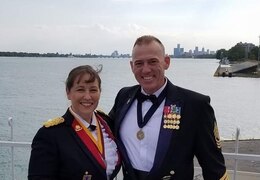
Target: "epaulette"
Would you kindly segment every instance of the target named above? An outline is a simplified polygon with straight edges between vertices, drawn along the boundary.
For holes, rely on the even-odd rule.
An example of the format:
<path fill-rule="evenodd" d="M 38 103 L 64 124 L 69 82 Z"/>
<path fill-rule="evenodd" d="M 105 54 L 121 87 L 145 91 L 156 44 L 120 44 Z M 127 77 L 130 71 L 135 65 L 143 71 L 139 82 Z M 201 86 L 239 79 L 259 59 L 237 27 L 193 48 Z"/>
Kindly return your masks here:
<path fill-rule="evenodd" d="M 55 118 L 47 120 L 49 121 L 44 122 L 43 126 L 47 127 L 46 128 L 60 124 L 64 122 L 65 121 L 63 117 L 57 117 Z"/>

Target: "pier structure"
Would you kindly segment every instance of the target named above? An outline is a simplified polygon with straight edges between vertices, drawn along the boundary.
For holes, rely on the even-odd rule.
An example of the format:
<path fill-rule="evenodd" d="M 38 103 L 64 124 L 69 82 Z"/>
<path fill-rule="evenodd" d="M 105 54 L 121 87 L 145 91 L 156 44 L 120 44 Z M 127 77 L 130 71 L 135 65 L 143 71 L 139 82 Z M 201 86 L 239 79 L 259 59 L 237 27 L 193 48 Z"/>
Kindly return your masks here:
<path fill-rule="evenodd" d="M 219 77 L 234 77 L 232 76 L 241 77 L 260 77 L 260 74 L 258 66 L 259 66 L 259 61 L 249 60 L 248 61 L 238 62 L 240 63 L 228 64 L 220 64 L 214 74 L 214 76 Z"/>

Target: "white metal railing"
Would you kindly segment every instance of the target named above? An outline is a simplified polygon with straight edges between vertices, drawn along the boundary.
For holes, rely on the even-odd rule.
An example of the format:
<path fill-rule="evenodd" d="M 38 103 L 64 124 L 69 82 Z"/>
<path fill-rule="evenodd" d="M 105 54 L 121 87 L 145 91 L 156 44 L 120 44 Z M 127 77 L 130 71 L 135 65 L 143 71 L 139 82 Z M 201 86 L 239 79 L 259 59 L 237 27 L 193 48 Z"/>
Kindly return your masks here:
<path fill-rule="evenodd" d="M 239 145 L 239 141 L 240 129 L 237 128 L 236 132 L 235 153 L 227 153 L 223 152 L 224 157 L 227 159 L 233 159 L 235 160 L 234 165 L 233 176 L 233 180 L 236 180 L 237 170 L 238 161 L 241 160 L 255 161 L 259 161 L 260 163 L 260 155 L 254 154 L 246 154 L 238 153 Z M 0 141 L 0 146 L 12 147 L 11 148 L 11 164 L 12 180 L 14 180 L 14 148 L 16 147 L 31 148 L 31 142 L 19 142 L 13 141 L 13 120 L 11 116 L 8 120 L 8 123 L 11 128 L 11 140 L 9 141 Z"/>
<path fill-rule="evenodd" d="M 9 141 L 0 141 L 0 145 L 2 146 L 3 144 L 3 146 L 12 147 L 19 147 L 30 148 L 31 146 L 31 142 L 23 142 Z"/>

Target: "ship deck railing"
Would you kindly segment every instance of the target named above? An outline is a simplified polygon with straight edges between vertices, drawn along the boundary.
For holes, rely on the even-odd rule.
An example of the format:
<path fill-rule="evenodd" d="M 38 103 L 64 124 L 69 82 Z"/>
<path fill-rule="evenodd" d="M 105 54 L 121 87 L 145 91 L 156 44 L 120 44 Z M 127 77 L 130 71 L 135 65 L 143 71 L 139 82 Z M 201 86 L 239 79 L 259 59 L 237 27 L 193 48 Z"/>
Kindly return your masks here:
<path fill-rule="evenodd" d="M 239 139 L 240 131 L 238 127 L 236 130 L 235 148 L 235 152 L 233 153 L 227 153 L 223 152 L 224 158 L 227 159 L 233 159 L 234 161 L 234 168 L 230 170 L 229 168 L 228 172 L 230 179 L 231 180 L 259 180 L 260 178 L 260 173 L 251 172 L 239 171 L 237 170 L 238 164 L 240 160 L 244 160 L 251 161 L 260 162 L 260 155 L 256 154 L 248 154 L 238 153 L 239 147 Z M 12 118 L 9 118 L 9 124 L 11 127 L 11 140 L 7 141 L 0 141 L 0 147 L 10 147 L 11 149 L 11 174 L 12 180 L 15 180 L 14 163 L 14 148 L 26 148 L 31 149 L 31 142 L 23 142 L 13 141 L 13 125 Z M 199 167 L 195 167 L 195 174 L 197 177 L 196 176 L 194 180 L 200 180 L 201 172 L 201 168 Z"/>

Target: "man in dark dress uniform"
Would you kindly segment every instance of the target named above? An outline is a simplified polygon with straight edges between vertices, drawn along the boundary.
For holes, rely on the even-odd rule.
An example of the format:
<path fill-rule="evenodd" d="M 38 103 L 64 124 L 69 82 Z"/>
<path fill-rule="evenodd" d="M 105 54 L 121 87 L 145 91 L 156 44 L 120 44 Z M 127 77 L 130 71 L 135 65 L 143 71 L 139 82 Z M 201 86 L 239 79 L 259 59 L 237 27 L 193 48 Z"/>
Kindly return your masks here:
<path fill-rule="evenodd" d="M 123 159 L 123 172 L 125 180 L 157 180 L 161 179 L 184 180 L 192 180 L 194 175 L 194 165 L 193 160 L 196 155 L 202 169 L 204 180 L 227 180 L 228 178 L 220 143 L 217 125 L 213 109 L 210 104 L 210 97 L 173 85 L 165 75 L 165 70 L 167 70 L 170 64 L 170 58 L 165 53 L 164 47 L 160 40 L 152 36 L 142 36 L 136 40 L 132 53 L 132 60 L 130 63 L 132 71 L 139 84 L 131 87 L 122 88 L 118 93 L 113 107 L 109 114 L 112 120 L 112 129 L 119 142 L 119 146 Z"/>

